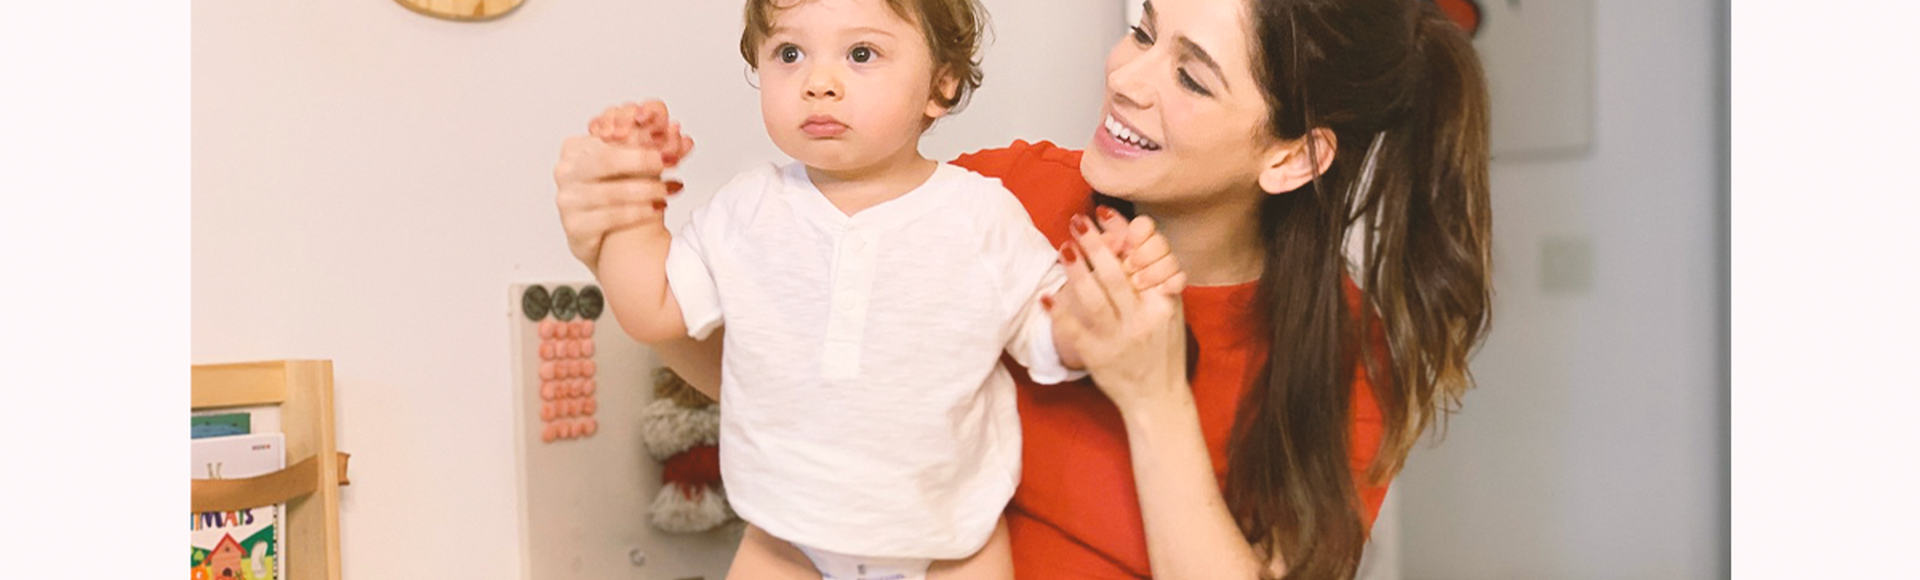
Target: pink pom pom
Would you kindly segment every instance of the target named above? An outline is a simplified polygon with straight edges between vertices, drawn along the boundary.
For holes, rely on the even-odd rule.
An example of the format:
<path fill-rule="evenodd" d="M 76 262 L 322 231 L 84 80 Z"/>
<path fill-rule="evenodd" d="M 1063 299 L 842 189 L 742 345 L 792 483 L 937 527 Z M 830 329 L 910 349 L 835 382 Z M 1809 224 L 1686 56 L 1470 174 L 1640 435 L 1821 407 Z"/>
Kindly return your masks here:
<path fill-rule="evenodd" d="M 558 384 L 553 381 L 542 381 L 540 388 L 540 392 L 542 400 L 552 400 L 555 396 L 558 389 Z"/>
<path fill-rule="evenodd" d="M 593 395 L 597 387 L 595 379 L 589 378 L 582 381 L 582 392 L 581 394 L 589 396 Z"/>
<path fill-rule="evenodd" d="M 559 430 L 558 424 L 550 423 L 546 423 L 542 433 L 542 438 L 543 442 L 551 443 L 558 438 Z"/>
<path fill-rule="evenodd" d="M 584 435 L 590 436 L 597 432 L 597 420 L 589 417 L 583 421 L 581 425 Z"/>
<path fill-rule="evenodd" d="M 583 341 L 581 348 L 581 357 L 593 357 L 595 350 L 595 343 L 590 339 Z"/>
<path fill-rule="evenodd" d="M 538 333 L 541 338 L 546 339 L 555 338 L 559 322 L 550 319 L 541 321 L 538 326 Z"/>
<path fill-rule="evenodd" d="M 541 363 L 539 371 L 539 375 L 542 380 L 551 380 L 557 377 L 557 373 L 556 362 L 551 361 Z"/>
<path fill-rule="evenodd" d="M 588 377 L 594 376 L 596 372 L 596 364 L 591 360 L 582 360 L 577 361 L 579 368 L 579 376 Z"/>
<path fill-rule="evenodd" d="M 580 331 L 578 336 L 582 338 L 590 338 L 594 335 L 595 329 L 595 323 L 591 320 L 580 320 Z"/>
<path fill-rule="evenodd" d="M 582 414 L 587 415 L 592 415 L 596 413 L 597 409 L 597 403 L 595 399 L 591 398 L 584 399 L 583 405 Z"/>

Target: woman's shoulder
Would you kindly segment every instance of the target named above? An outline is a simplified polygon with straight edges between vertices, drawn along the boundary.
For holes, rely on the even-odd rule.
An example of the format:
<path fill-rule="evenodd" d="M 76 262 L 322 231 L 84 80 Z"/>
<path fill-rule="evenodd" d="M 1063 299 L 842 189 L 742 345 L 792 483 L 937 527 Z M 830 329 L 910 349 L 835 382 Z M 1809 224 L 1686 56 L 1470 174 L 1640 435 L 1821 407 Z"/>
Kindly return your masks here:
<path fill-rule="evenodd" d="M 1059 147 L 1048 141 L 1030 142 L 1018 140 L 1006 147 L 982 150 L 958 156 L 952 164 L 990 178 L 995 178 L 1021 202 L 1039 229 L 1056 245 L 1064 239 L 1068 216 L 1090 210 L 1092 190 L 1081 175 L 1079 167 L 1082 152 Z"/>
<path fill-rule="evenodd" d="M 1017 140 L 1005 147 L 985 149 L 961 155 L 952 162 L 956 165 L 992 177 L 1003 177 L 1010 174 L 1070 172 L 1077 175 L 1081 151 L 1062 148 L 1048 141 L 1030 142 L 1023 140 Z"/>

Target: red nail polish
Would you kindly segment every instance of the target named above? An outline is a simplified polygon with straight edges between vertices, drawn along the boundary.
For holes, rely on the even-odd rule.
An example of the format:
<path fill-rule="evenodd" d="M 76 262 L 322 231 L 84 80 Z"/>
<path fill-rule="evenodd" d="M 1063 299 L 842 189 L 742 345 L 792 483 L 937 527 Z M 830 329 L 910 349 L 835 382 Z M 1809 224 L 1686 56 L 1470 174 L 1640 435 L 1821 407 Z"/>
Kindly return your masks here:
<path fill-rule="evenodd" d="M 1074 234 L 1079 235 L 1083 235 L 1089 232 L 1091 228 L 1086 217 L 1076 214 L 1070 220 L 1070 227 Z"/>
<path fill-rule="evenodd" d="M 1065 264 L 1074 264 L 1078 259 L 1078 252 L 1074 245 L 1070 243 L 1062 246 L 1061 253 L 1062 258 Z"/>
<path fill-rule="evenodd" d="M 655 210 L 659 211 L 663 211 L 668 207 L 668 202 L 656 200 L 658 201 L 653 202 L 652 206 Z"/>
<path fill-rule="evenodd" d="M 1045 310 L 1051 311 L 1054 306 L 1054 303 L 1050 295 L 1043 295 L 1040 299 L 1041 304 Z"/>
<path fill-rule="evenodd" d="M 1107 206 L 1100 206 L 1096 209 L 1096 213 L 1102 221 L 1109 221 L 1120 217 L 1118 212 Z"/>

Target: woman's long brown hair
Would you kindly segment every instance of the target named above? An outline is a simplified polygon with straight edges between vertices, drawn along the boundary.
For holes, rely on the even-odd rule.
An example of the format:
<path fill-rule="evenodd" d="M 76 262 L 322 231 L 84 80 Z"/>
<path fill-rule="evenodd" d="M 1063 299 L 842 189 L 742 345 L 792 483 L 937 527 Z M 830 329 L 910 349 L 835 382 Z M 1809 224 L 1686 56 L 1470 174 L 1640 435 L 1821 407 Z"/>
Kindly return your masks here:
<path fill-rule="evenodd" d="M 1290 578 L 1352 578 L 1368 535 L 1348 458 L 1351 388 L 1357 372 L 1366 372 L 1384 422 L 1384 440 L 1365 476 L 1375 484 L 1392 478 L 1423 431 L 1457 407 L 1471 380 L 1466 361 L 1488 326 L 1491 300 L 1487 97 L 1483 73 L 1468 37 L 1429 2 L 1418 0 L 1250 0 L 1257 74 L 1269 100 L 1270 134 L 1285 141 L 1306 138 L 1313 129 L 1328 129 L 1335 135 L 1335 157 L 1328 170 L 1300 190 L 1268 197 L 1261 210 L 1261 231 L 1268 248 L 1256 303 L 1270 316 L 1271 350 L 1263 376 L 1241 404 L 1230 447 L 1225 497 L 1244 534 L 1265 556 L 1280 556 Z M 1350 311 L 1343 288 L 1350 278 L 1357 278 L 1366 300 L 1361 312 Z M 1353 227 L 1363 240 L 1360 263 L 1350 264 L 1343 245 Z M 1372 336 L 1384 330 L 1384 352 Z"/>

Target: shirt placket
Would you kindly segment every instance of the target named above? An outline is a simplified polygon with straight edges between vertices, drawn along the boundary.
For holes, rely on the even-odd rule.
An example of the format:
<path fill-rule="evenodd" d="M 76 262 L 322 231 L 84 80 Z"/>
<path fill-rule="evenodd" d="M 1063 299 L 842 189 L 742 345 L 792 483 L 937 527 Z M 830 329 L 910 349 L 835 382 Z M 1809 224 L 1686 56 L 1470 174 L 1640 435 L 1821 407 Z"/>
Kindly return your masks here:
<path fill-rule="evenodd" d="M 822 369 L 827 379 L 848 379 L 860 375 L 862 345 L 874 274 L 875 250 L 872 235 L 857 227 L 850 227 L 837 242 L 835 266 L 832 278 L 831 301 L 823 353 Z"/>

